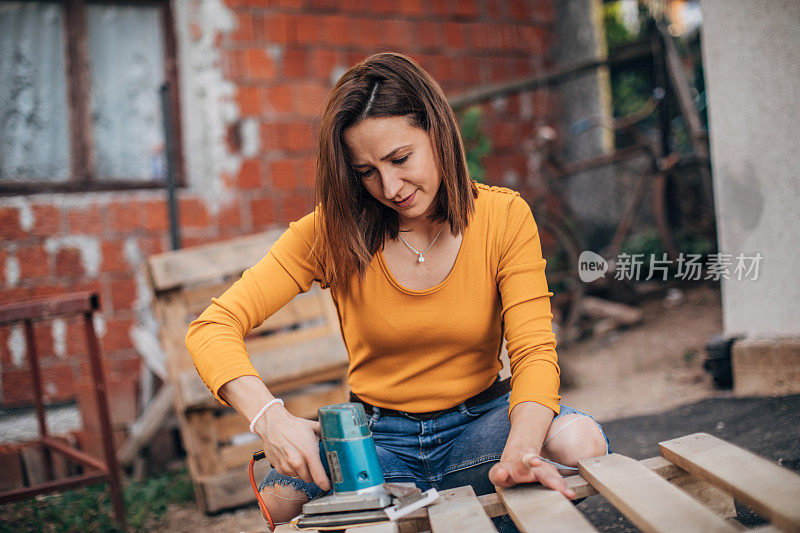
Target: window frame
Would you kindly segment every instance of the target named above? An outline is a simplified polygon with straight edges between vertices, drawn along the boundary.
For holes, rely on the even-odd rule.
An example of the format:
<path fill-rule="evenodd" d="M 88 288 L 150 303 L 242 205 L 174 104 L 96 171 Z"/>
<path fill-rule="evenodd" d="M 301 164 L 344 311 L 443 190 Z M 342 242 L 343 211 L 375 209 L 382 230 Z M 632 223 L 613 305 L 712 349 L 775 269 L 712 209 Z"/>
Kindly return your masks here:
<path fill-rule="evenodd" d="M 185 187 L 180 115 L 179 80 L 176 35 L 170 0 L 60 0 L 64 16 L 66 97 L 68 110 L 68 131 L 70 147 L 70 175 L 66 181 L 48 181 L 36 179 L 19 179 L 10 183 L 0 179 L 0 196 L 41 193 L 65 193 L 165 188 L 167 180 L 104 179 L 97 176 L 92 166 L 94 152 L 92 133 L 90 101 L 91 89 L 90 83 L 87 16 L 86 4 L 142 6 L 156 6 L 162 9 L 162 29 L 164 36 L 164 77 L 170 88 L 169 105 L 176 186 Z"/>

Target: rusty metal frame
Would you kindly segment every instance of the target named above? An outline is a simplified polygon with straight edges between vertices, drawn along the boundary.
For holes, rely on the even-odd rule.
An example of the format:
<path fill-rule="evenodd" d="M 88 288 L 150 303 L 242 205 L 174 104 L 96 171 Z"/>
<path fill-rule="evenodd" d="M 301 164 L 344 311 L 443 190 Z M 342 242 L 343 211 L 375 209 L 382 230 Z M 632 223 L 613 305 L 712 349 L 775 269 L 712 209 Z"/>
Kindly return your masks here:
<path fill-rule="evenodd" d="M 66 90 L 68 110 L 68 125 L 70 148 L 70 177 L 64 181 L 41 181 L 33 179 L 5 180 L 0 181 L 0 196 L 40 193 L 59 193 L 128 190 L 137 189 L 162 189 L 166 181 L 149 179 L 103 179 L 95 174 L 93 167 L 93 147 L 90 114 L 90 76 L 88 62 L 86 4 L 147 5 L 161 7 L 162 30 L 164 34 L 164 78 L 170 87 L 170 101 L 172 112 L 169 118 L 174 135 L 176 180 L 179 187 L 185 186 L 181 126 L 179 116 L 180 104 L 177 42 L 175 36 L 175 20 L 169 0 L 61 0 L 64 11 Z"/>
<path fill-rule="evenodd" d="M 92 292 L 78 292 L 0 306 L 0 326 L 22 321 L 26 338 L 28 359 L 33 384 L 35 408 L 40 434 L 38 441 L 45 449 L 59 453 L 82 465 L 86 471 L 81 475 L 72 476 L 0 493 L 0 503 L 22 500 L 41 494 L 102 482 L 109 482 L 113 510 L 117 523 L 122 530 L 126 529 L 125 511 L 119 470 L 113 443 L 107 396 L 107 386 L 102 368 L 100 347 L 93 323 L 93 313 L 99 309 L 99 296 Z M 40 365 L 32 322 L 69 315 L 82 315 L 99 418 L 103 447 L 103 461 L 49 436 L 47 428 Z M 50 455 L 46 452 L 45 457 L 48 478 L 54 477 Z"/>

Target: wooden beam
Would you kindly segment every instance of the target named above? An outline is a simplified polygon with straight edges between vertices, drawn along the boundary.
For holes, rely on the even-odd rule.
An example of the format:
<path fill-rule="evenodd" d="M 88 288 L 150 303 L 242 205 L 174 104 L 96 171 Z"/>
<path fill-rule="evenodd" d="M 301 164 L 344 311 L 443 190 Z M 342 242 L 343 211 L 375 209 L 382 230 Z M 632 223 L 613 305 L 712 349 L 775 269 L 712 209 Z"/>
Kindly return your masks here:
<path fill-rule="evenodd" d="M 128 438 L 120 447 L 117 453 L 117 458 L 121 465 L 126 466 L 132 462 L 142 448 L 147 445 L 173 411 L 174 391 L 172 383 L 164 382 L 146 409 L 137 419 L 131 427 Z"/>
<path fill-rule="evenodd" d="M 576 532 L 592 532 L 597 531 L 571 501 L 558 492 L 537 484 L 538 485 L 526 485 L 500 490 L 499 494 L 515 524 L 524 533 L 560 533 L 565 531 Z"/>
<path fill-rule="evenodd" d="M 132 341 L 137 352 L 144 361 L 149 369 L 163 381 L 168 381 L 168 374 L 166 368 L 166 361 L 167 357 L 161 344 L 155 334 L 141 326 L 134 326 L 129 332 L 129 336 Z"/>
<path fill-rule="evenodd" d="M 667 482 L 633 459 L 617 454 L 610 455 L 578 461 L 581 475 L 622 512 L 638 527 L 646 532 L 695 531 L 735 532 L 737 529 L 725 522 L 687 494 Z"/>
<path fill-rule="evenodd" d="M 344 533 L 398 533 L 398 526 L 396 522 L 383 522 L 385 523 L 376 524 L 360 527 L 346 529 Z"/>
<path fill-rule="evenodd" d="M 223 245 L 218 242 L 155 255 L 147 259 L 152 286 L 158 292 L 203 282 L 212 282 L 221 277 L 230 276 L 237 272 L 241 273 L 264 257 L 283 232 L 282 228 L 230 240 Z"/>
<path fill-rule="evenodd" d="M 437 501 L 428 507 L 428 516 L 433 533 L 483 533 L 496 530 L 490 519 L 485 513 L 471 486 L 459 488 L 449 494 L 442 494 Z"/>
<path fill-rule="evenodd" d="M 702 126 L 699 114 L 696 109 L 688 80 L 682 66 L 679 54 L 672 37 L 662 23 L 656 25 L 662 40 L 667 71 L 671 81 L 681 113 L 686 123 L 695 152 L 707 157 L 708 153 L 706 138 L 707 133 Z"/>
<path fill-rule="evenodd" d="M 663 456 L 694 475 L 717 485 L 737 499 L 771 521 L 775 525 L 788 531 L 800 531 L 800 476 L 748 451 L 705 433 L 699 433 L 659 443 L 659 447 Z"/>

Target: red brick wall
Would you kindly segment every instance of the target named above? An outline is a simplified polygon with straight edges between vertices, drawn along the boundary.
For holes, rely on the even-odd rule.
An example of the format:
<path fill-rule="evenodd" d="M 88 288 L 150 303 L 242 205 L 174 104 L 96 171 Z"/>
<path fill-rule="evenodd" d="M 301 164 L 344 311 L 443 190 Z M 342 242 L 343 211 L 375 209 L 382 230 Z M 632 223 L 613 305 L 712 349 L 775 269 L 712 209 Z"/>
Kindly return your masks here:
<path fill-rule="evenodd" d="M 238 22 L 235 30 L 217 37 L 223 76 L 234 85 L 240 120 L 257 120 L 261 147 L 255 157 L 242 157 L 238 172 L 222 177 L 234 200 L 217 210 L 190 189 L 180 192 L 180 229 L 186 246 L 252 232 L 299 218 L 312 208 L 313 137 L 324 97 L 342 70 L 376 51 L 395 50 L 412 56 L 439 81 L 449 96 L 475 87 L 540 72 L 552 47 L 555 0 L 402 0 L 224 0 Z M 94 289 L 100 292 L 102 306 L 101 343 L 108 372 L 138 374 L 141 363 L 127 336 L 130 328 L 138 323 L 143 299 L 136 277 L 143 257 L 166 250 L 169 242 L 166 206 L 162 192 L 72 194 L 67 196 L 39 195 L 0 205 L 0 301 L 4 302 L 80 289 Z M 483 128 L 494 148 L 485 161 L 488 182 L 522 188 L 530 175 L 528 151 L 534 120 L 558 111 L 553 96 L 536 93 L 483 106 Z M 56 353 L 50 325 L 38 326 L 49 402 L 73 398 L 73 383 L 82 376 L 82 332 L 69 322 L 66 353 Z M 28 404 L 32 397 L 24 368 L 13 362 L 8 328 L 0 328 L 0 406 Z M 227 143 L 230 154 L 241 156 L 241 121 L 228 125 Z M 188 36 L 200 39 L 201 27 L 190 16 Z"/>

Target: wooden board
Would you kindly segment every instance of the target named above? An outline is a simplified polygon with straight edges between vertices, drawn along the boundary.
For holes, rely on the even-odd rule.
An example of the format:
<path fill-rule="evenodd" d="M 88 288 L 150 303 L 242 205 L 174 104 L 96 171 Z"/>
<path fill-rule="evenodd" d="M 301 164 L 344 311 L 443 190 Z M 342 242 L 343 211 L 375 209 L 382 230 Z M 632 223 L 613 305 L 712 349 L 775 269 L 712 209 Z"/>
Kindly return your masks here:
<path fill-rule="evenodd" d="M 204 282 L 212 282 L 217 279 L 229 275 L 233 272 L 242 272 L 260 260 L 283 232 L 283 228 L 233 239 L 224 243 L 213 243 L 152 256 L 148 259 L 151 282 L 156 291 L 161 291 Z"/>
<path fill-rule="evenodd" d="M 601 457 L 579 461 L 580 474 L 636 525 L 645 532 L 692 531 L 715 532 L 733 532 L 737 529 L 725 522 L 688 495 L 670 484 L 633 459 L 617 454 L 612 454 Z"/>
<path fill-rule="evenodd" d="M 560 493 L 537 484 L 527 485 L 500 490 L 499 494 L 518 529 L 523 532 L 560 533 L 566 531 L 579 533 L 596 531 L 586 518 L 576 508 L 574 504 Z"/>
<path fill-rule="evenodd" d="M 345 533 L 398 533 L 398 526 L 396 522 L 384 522 L 386 523 L 375 524 L 361 527 L 349 528 L 345 530 Z"/>
<path fill-rule="evenodd" d="M 497 531 L 489 518 L 484 512 L 482 506 L 471 487 L 460 487 L 452 493 L 440 495 L 439 499 L 428 508 L 428 516 L 433 533 L 481 533 Z"/>
<path fill-rule="evenodd" d="M 149 276 L 155 299 L 156 318 L 161 326 L 160 337 L 166 356 L 166 369 L 174 389 L 173 397 L 190 473 L 194 482 L 200 508 L 207 512 L 213 512 L 251 502 L 254 498 L 247 479 L 246 466 L 251 454 L 261 444 L 231 438 L 247 430 L 247 421 L 224 413 L 228 408 L 215 400 L 198 375 L 185 345 L 186 328 L 210 303 L 210 299 L 221 294 L 248 268 L 261 259 L 285 229 L 279 229 L 254 235 L 153 256 L 148 259 Z M 348 359 L 339 328 L 338 316 L 329 292 L 315 286 L 306 293 L 298 295 L 251 332 L 244 340 L 247 353 L 272 392 L 281 396 L 292 413 L 305 418 L 315 417 L 319 406 L 346 401 L 348 395 L 347 380 Z"/>
<path fill-rule="evenodd" d="M 198 496 L 198 502 L 202 503 L 201 510 L 207 513 L 213 513 L 223 510 L 244 505 L 255 501 L 255 497 L 249 481 L 249 475 L 247 466 L 242 466 L 223 473 L 212 476 L 201 476 L 193 479 Z M 256 466 L 255 478 L 259 480 L 264 478 L 269 467 L 266 461 L 260 461 Z"/>
<path fill-rule="evenodd" d="M 699 433 L 660 443 L 659 447 L 663 456 L 694 475 L 717 485 L 768 519 L 775 525 L 789 531 L 800 531 L 800 476 L 750 452 L 705 433 Z"/>
<path fill-rule="evenodd" d="M 738 340 L 733 344 L 731 358 L 734 392 L 738 396 L 759 396 L 784 395 L 800 393 L 800 337 L 778 337 L 776 338 L 759 338 Z"/>

